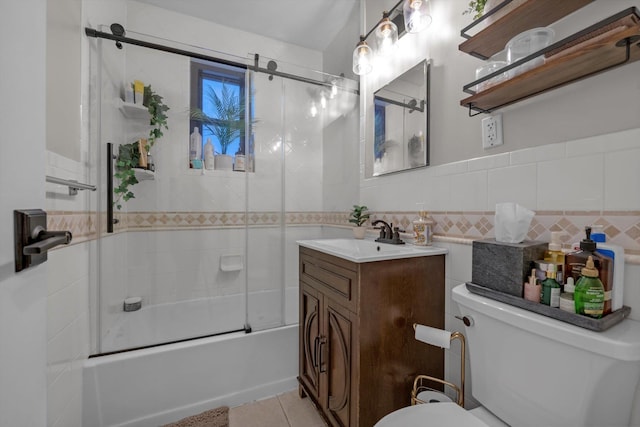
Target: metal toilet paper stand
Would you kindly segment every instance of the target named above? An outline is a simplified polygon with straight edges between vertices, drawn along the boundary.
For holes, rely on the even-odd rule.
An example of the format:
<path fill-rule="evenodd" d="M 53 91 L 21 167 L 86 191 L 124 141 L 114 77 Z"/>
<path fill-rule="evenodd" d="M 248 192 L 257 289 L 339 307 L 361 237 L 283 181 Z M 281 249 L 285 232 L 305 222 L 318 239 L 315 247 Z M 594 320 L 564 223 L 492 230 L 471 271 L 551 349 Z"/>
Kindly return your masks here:
<path fill-rule="evenodd" d="M 453 401 L 443 391 L 437 390 L 428 386 L 429 382 L 441 384 L 450 388 L 456 392 L 456 403 L 460 406 L 464 408 L 465 363 L 465 336 L 460 332 L 452 332 L 450 335 L 450 342 L 456 339 L 460 341 L 461 345 L 460 382 L 460 387 L 446 380 L 426 375 L 417 375 L 414 381 L 413 388 L 411 392 L 411 405 L 439 402 L 448 402 Z M 420 339 L 419 340 L 431 345 L 441 346 L 435 343 Z M 413 325 L 414 331 L 418 325 L 414 323 Z M 446 331 L 438 330 L 444 332 Z"/>

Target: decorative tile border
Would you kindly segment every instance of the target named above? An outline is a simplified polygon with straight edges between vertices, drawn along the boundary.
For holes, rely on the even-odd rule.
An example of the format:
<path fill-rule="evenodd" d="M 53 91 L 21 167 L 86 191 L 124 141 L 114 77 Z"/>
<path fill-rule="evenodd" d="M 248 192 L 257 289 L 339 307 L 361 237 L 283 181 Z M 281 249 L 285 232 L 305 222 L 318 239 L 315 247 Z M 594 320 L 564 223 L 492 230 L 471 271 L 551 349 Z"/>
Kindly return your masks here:
<path fill-rule="evenodd" d="M 279 212 L 272 211 L 254 212 L 177 212 L 142 212 L 116 213 L 115 218 L 119 220 L 115 227 L 115 232 L 134 231 L 234 228 L 247 226 L 252 227 L 279 226 L 283 221 L 286 226 L 320 225 L 341 226 L 352 226 L 348 221 L 349 212 L 288 212 L 283 215 Z M 564 231 L 562 239 L 564 244 L 569 245 L 582 239 L 584 226 L 594 224 L 601 224 L 610 242 L 624 247 L 626 254 L 640 256 L 640 211 L 538 211 L 532 222 L 527 238 L 533 240 L 549 241 L 551 231 Z M 494 211 L 448 211 L 446 212 L 430 212 L 430 216 L 435 220 L 434 235 L 439 238 L 472 240 L 494 237 Z M 95 212 L 49 211 L 48 216 L 48 228 L 52 230 L 71 230 L 74 244 L 97 238 L 97 216 Z M 370 222 L 380 218 L 399 227 L 411 234 L 413 220 L 417 219 L 418 215 L 415 211 L 372 212 Z M 101 215 L 100 230 L 106 230 L 105 215 Z"/>
<path fill-rule="evenodd" d="M 579 211 L 538 211 L 531 224 L 527 238 L 531 240 L 550 241 L 550 231 L 563 231 L 562 241 L 567 246 L 584 238 L 584 226 L 598 224 L 603 226 L 604 231 L 608 238 L 608 242 L 625 247 L 625 253 L 631 255 L 640 255 L 640 211 L 605 211 L 601 212 Z M 453 211 L 449 212 L 429 212 L 436 223 L 434 229 L 435 236 L 473 240 L 494 237 L 494 212 L 484 211 L 471 212 Z M 371 217 L 372 221 L 380 219 L 397 224 L 404 230 L 410 231 L 412 221 L 418 218 L 417 212 L 377 212 Z"/>

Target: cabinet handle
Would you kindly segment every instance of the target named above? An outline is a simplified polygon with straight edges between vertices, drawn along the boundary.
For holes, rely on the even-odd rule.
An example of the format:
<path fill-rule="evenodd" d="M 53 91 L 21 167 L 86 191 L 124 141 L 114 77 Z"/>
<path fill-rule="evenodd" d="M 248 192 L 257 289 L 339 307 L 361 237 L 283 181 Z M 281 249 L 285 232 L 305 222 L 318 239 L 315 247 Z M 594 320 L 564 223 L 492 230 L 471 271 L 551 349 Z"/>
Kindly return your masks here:
<path fill-rule="evenodd" d="M 327 341 L 326 337 L 321 337 L 319 343 L 320 343 L 319 348 L 319 372 L 322 373 L 326 372 L 326 369 L 323 369 L 323 365 L 325 364 L 323 360 L 323 356 L 324 352 L 323 351 L 323 347 L 327 342 Z"/>
<path fill-rule="evenodd" d="M 313 361 L 313 365 L 316 369 L 318 366 L 318 349 L 320 337 L 318 336 L 316 336 L 314 340 L 314 346 Z"/>

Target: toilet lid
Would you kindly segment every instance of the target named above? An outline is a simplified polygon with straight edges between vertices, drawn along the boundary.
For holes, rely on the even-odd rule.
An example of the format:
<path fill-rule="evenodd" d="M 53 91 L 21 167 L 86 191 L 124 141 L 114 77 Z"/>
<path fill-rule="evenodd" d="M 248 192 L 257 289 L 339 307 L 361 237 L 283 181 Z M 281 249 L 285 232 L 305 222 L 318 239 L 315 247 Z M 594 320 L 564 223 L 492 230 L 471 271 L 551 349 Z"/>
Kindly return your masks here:
<path fill-rule="evenodd" d="M 403 408 L 387 415 L 374 425 L 376 427 L 448 427 L 452 426 L 461 427 L 488 427 L 486 424 L 461 407 L 454 403 L 442 402 L 444 403 L 424 404 L 415 405 Z"/>

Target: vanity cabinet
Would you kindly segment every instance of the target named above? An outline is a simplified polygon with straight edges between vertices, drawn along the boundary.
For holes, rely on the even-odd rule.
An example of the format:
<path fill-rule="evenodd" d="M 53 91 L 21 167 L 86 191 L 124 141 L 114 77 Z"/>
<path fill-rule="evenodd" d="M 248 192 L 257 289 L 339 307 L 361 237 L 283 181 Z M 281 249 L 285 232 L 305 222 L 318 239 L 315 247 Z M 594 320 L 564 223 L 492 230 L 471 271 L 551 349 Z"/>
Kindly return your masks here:
<path fill-rule="evenodd" d="M 444 329 L 444 255 L 436 255 L 361 263 L 357 263 L 300 246 L 299 259 L 300 302 L 299 379 L 301 396 L 308 396 L 331 426 L 371 427 L 386 414 L 410 404 L 410 394 L 414 377 L 423 373 L 444 379 L 444 351 L 414 340 L 413 322 Z"/>

